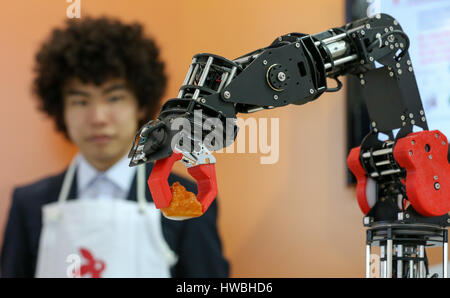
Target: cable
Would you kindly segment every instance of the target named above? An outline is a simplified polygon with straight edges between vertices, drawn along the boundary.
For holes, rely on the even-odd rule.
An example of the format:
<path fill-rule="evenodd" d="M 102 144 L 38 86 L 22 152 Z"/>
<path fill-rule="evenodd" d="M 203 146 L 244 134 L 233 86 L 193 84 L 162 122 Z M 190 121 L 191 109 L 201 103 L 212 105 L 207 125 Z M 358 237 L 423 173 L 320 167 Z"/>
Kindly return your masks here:
<path fill-rule="evenodd" d="M 328 88 L 327 86 L 327 90 L 326 88 L 325 92 L 335 92 L 339 91 L 342 87 L 343 86 L 342 82 L 337 78 L 339 77 L 332 77 L 332 79 L 333 79 L 337 82 L 337 86 L 333 88 Z"/>

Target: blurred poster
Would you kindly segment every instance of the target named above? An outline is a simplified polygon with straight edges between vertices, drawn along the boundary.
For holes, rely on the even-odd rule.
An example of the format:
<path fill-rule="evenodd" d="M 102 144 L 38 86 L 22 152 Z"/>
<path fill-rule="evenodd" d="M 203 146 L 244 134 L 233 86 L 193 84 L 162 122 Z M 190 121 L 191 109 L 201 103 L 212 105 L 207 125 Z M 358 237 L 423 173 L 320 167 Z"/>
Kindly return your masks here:
<path fill-rule="evenodd" d="M 367 0 L 368 4 L 367 14 L 371 16 L 379 12 L 391 15 L 398 21 L 411 40 L 409 50 L 420 93 L 430 130 L 438 129 L 450 139 L 450 0 Z"/>

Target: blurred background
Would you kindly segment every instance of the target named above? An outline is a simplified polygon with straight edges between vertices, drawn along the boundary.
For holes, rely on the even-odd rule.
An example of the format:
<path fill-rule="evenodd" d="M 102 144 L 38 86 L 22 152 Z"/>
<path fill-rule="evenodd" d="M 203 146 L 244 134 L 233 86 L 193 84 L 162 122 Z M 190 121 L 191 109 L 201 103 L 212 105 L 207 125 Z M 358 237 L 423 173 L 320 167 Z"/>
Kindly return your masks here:
<path fill-rule="evenodd" d="M 256 113 L 252 117 L 279 117 L 279 161 L 274 164 L 260 164 L 261 154 L 217 154 L 217 175 L 219 187 L 219 227 L 226 257 L 230 260 L 232 277 L 363 277 L 365 273 L 365 230 L 362 224 L 363 215 L 357 204 L 355 187 L 347 184 L 347 114 L 346 95 L 345 91 L 325 94 L 316 101 L 302 106 L 292 106 Z M 171 0 L 159 1 L 81 0 L 81 17 L 106 15 L 117 17 L 124 21 L 136 21 L 144 24 L 148 34 L 155 38 L 160 47 L 169 79 L 165 99 L 176 97 L 194 54 L 204 52 L 212 53 L 232 59 L 270 44 L 276 37 L 290 32 L 317 33 L 346 24 L 346 0 L 299 1 L 240 0 L 217 1 L 211 0 Z M 7 217 L 13 188 L 62 171 L 68 164 L 77 150 L 61 135 L 55 132 L 53 123 L 37 110 L 37 104 L 31 93 L 32 69 L 35 54 L 41 43 L 55 26 L 61 26 L 66 19 L 66 9 L 72 4 L 65 0 L 30 0 L 5 2 L 0 8 L 0 35 L 2 39 L 0 50 L 0 87 L 3 107 L 0 111 L 0 133 L 2 137 L 0 184 L 0 242 Z M 440 251 L 431 250 L 429 256 L 432 266 L 440 259 Z M 182 165 L 177 165 L 176 172 L 188 176 Z"/>

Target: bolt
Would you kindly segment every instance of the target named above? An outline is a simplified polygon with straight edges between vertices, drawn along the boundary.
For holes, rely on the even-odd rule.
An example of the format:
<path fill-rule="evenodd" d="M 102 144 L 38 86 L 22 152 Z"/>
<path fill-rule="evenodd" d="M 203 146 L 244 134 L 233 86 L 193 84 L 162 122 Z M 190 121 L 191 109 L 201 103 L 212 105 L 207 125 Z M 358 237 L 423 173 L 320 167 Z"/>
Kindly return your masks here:
<path fill-rule="evenodd" d="M 446 143 L 445 140 L 444 142 L 443 140 L 442 145 L 444 145 L 445 147 Z"/>
<path fill-rule="evenodd" d="M 411 141 L 412 145 L 415 145 L 415 141 L 413 140 Z"/>
<path fill-rule="evenodd" d="M 400 47 L 403 48 L 404 48 L 404 44 L 402 43 L 400 43 Z"/>
<path fill-rule="evenodd" d="M 425 119 L 427 118 L 423 117 L 420 119 L 424 122 L 427 120 Z"/>
<path fill-rule="evenodd" d="M 295 43 L 295 47 L 298 48 L 300 47 L 300 43 Z"/>
<path fill-rule="evenodd" d="M 410 113 L 409 116 L 411 119 L 414 117 L 413 113 Z"/>
<path fill-rule="evenodd" d="M 310 94 L 314 94 L 315 90 L 314 92 L 314 89 L 310 89 Z"/>
<path fill-rule="evenodd" d="M 390 48 L 391 50 L 395 48 L 394 47 L 393 45 L 390 45 Z"/>
<path fill-rule="evenodd" d="M 363 30 L 360 31 L 361 35 L 365 35 L 365 31 Z"/>
<path fill-rule="evenodd" d="M 437 191 L 438 190 L 440 189 L 440 185 L 437 181 L 434 185 L 434 187 Z"/>
<path fill-rule="evenodd" d="M 409 154 L 411 157 L 413 154 L 413 153 L 410 149 Z"/>
<path fill-rule="evenodd" d="M 404 119 L 405 121 L 405 116 L 403 114 L 401 117 L 402 122 Z"/>
<path fill-rule="evenodd" d="M 369 59 L 372 63 L 374 60 L 374 58 L 373 57 L 369 57 Z"/>
<path fill-rule="evenodd" d="M 424 111 L 422 110 L 420 110 L 420 115 L 424 115 Z"/>
<path fill-rule="evenodd" d="M 385 41 L 385 46 L 388 46 L 389 44 L 389 42 L 387 41 Z"/>
<path fill-rule="evenodd" d="M 402 70 L 400 69 L 398 69 L 398 74 L 401 75 L 402 74 Z"/>
<path fill-rule="evenodd" d="M 360 64 L 364 64 L 365 62 L 366 61 L 362 60 L 361 59 Z"/>
<path fill-rule="evenodd" d="M 400 68 L 401 64 L 400 66 L 400 63 L 396 63 L 396 67 L 399 68 Z"/>
<path fill-rule="evenodd" d="M 398 48 L 399 46 L 399 44 L 397 43 L 395 43 L 395 47 Z"/>
<path fill-rule="evenodd" d="M 390 29 L 386 28 L 384 30 L 386 33 L 390 31 L 388 30 Z"/>
<path fill-rule="evenodd" d="M 366 24 L 366 28 L 369 29 L 370 29 L 370 24 Z"/>
<path fill-rule="evenodd" d="M 360 82 L 362 86 L 363 85 L 365 84 L 365 80 L 361 80 Z"/>
<path fill-rule="evenodd" d="M 389 28 L 390 31 L 393 31 L 393 27 L 391 25 Z"/>
<path fill-rule="evenodd" d="M 434 176 L 434 180 L 438 180 L 438 176 Z"/>
<path fill-rule="evenodd" d="M 395 73 L 391 72 L 389 73 L 390 77 L 393 77 L 395 75 L 393 74 Z"/>
<path fill-rule="evenodd" d="M 395 20 L 393 21 L 394 25 L 398 25 L 398 24 L 397 20 Z"/>
<path fill-rule="evenodd" d="M 266 65 L 267 65 L 268 61 L 267 63 L 267 60 L 263 60 L 263 64 Z"/>
<path fill-rule="evenodd" d="M 374 120 L 372 123 L 372 127 L 376 127 L 376 122 Z"/>
<path fill-rule="evenodd" d="M 229 91 L 225 91 L 224 93 L 224 97 L 225 99 L 229 99 L 231 97 L 231 93 Z"/>
<path fill-rule="evenodd" d="M 285 81 L 286 77 L 285 73 L 283 72 L 279 72 L 277 76 L 278 80 L 282 82 Z"/>
<path fill-rule="evenodd" d="M 431 160 L 432 159 L 432 155 L 431 154 L 427 157 Z"/>
<path fill-rule="evenodd" d="M 409 218 L 410 216 L 407 212 L 405 215 L 406 218 Z"/>
<path fill-rule="evenodd" d="M 274 100 L 278 100 L 278 95 L 275 95 L 273 96 Z"/>
<path fill-rule="evenodd" d="M 413 120 L 411 120 L 411 124 L 414 125 L 415 123 L 415 121 Z"/>

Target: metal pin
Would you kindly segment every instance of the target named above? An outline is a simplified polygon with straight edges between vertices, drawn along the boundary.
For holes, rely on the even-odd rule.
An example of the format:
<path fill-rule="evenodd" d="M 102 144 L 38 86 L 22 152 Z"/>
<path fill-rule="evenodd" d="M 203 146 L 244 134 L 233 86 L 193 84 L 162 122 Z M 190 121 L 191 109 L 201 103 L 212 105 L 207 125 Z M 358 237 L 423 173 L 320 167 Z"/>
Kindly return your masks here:
<path fill-rule="evenodd" d="M 423 245 L 420 245 L 419 248 L 419 258 L 420 256 L 421 260 L 419 260 L 419 278 L 425 278 L 425 267 L 423 257 L 424 259 L 425 253 L 425 249 Z"/>
<path fill-rule="evenodd" d="M 387 260 L 386 277 L 388 278 L 392 278 L 392 260 L 393 260 L 392 256 L 393 252 L 393 241 L 392 239 L 388 239 L 387 242 Z"/>
<path fill-rule="evenodd" d="M 397 264 L 397 278 L 402 278 L 403 276 L 403 262 L 401 259 L 403 256 L 403 245 L 397 245 L 397 259 L 398 257 Z"/>

